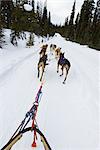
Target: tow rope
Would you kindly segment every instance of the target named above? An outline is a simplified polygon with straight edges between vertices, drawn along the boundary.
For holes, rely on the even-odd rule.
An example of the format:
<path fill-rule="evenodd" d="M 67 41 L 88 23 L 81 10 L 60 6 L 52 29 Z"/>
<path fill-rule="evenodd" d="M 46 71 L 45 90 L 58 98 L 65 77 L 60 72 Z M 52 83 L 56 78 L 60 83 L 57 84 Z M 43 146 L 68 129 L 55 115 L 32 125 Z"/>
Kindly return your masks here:
<path fill-rule="evenodd" d="M 39 129 L 36 122 L 36 116 L 40 100 L 41 100 L 42 93 L 42 89 L 43 83 L 42 83 L 39 89 L 35 98 L 35 101 L 30 109 L 26 114 L 24 119 L 23 119 L 21 123 L 16 130 L 10 139 L 7 143 L 1 150 L 10 150 L 15 143 L 22 138 L 23 134 L 29 131 L 33 131 L 34 133 L 34 137 L 32 145 L 32 147 L 36 147 L 37 146 L 36 142 L 37 138 L 37 132 L 40 136 L 42 144 L 43 142 L 44 148 L 46 150 L 51 150 L 51 148 L 42 132 Z M 32 125 L 31 127 L 27 127 L 26 129 L 27 124 L 31 121 L 29 120 L 32 120 Z"/>

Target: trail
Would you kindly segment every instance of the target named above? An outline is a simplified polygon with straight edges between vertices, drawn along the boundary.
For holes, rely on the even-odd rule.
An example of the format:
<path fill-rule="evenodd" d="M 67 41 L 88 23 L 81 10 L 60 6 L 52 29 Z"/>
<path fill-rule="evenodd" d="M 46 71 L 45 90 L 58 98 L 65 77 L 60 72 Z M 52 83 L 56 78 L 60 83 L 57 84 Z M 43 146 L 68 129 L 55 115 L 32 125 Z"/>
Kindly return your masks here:
<path fill-rule="evenodd" d="M 60 77 L 56 72 L 57 61 L 53 58 L 46 67 L 44 78 L 45 78 L 45 82 L 43 88 L 43 93 L 41 101 L 38 109 L 37 120 L 40 129 L 46 137 L 52 149 L 57 150 L 65 149 L 72 150 L 98 150 L 98 141 L 99 137 L 98 133 L 99 127 L 99 108 L 98 104 L 99 96 L 98 85 L 99 75 L 98 56 L 98 52 L 72 42 L 66 41 L 60 36 L 55 36 L 46 43 L 54 43 L 62 47 L 62 49 L 65 53 L 66 58 L 68 58 L 71 63 L 71 68 L 69 72 L 66 84 L 64 86 L 62 83 L 64 77 Z M 3 70 L 1 67 L 0 78 L 0 115 L 1 120 L 0 127 L 0 149 L 7 142 L 24 117 L 25 114 L 29 109 L 34 101 L 40 82 L 37 78 L 37 65 L 39 57 L 38 50 L 34 54 L 32 49 L 28 52 L 24 49 L 16 56 L 16 62 L 13 61 L 15 56 L 16 52 L 10 57 L 11 60 L 8 66 Z M 31 150 L 31 144 L 33 137 L 32 133 L 27 133 L 13 148 L 13 150 Z M 42 145 L 39 141 L 38 145 L 37 150 L 41 149 Z M 35 47 L 35 50 L 39 48 L 38 43 Z M 2 65 L 6 66 L 4 61 L 2 59 Z"/>

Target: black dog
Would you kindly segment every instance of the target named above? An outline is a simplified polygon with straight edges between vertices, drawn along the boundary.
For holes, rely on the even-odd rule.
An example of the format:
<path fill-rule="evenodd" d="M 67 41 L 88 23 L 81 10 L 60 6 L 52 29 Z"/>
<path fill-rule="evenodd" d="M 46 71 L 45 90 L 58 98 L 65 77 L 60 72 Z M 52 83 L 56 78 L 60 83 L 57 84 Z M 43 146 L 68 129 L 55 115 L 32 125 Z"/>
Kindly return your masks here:
<path fill-rule="evenodd" d="M 70 62 L 69 61 L 69 60 L 64 57 L 64 53 L 60 53 L 60 55 L 57 65 L 57 74 L 59 71 L 59 66 L 61 66 L 62 74 L 60 76 L 64 75 L 63 74 L 64 68 L 66 71 L 66 73 L 65 78 L 63 82 L 63 84 L 65 84 L 65 80 L 66 82 L 68 72 L 71 66 Z"/>

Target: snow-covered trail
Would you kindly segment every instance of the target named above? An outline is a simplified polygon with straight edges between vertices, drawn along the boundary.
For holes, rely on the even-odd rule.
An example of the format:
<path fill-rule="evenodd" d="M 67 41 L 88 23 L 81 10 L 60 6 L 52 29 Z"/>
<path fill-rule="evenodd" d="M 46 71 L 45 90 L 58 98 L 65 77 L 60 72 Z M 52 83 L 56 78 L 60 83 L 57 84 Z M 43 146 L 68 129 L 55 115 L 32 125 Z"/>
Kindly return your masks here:
<path fill-rule="evenodd" d="M 65 51 L 67 57 L 70 61 L 72 66 L 69 72 L 67 81 L 65 86 L 62 84 L 63 78 L 59 76 L 56 72 L 56 60 L 52 60 L 46 68 L 45 75 L 44 74 L 45 82 L 43 88 L 43 95 L 40 104 L 37 116 L 37 121 L 41 131 L 46 135 L 48 141 L 52 148 L 52 149 L 59 150 L 96 150 L 100 147 L 98 147 L 99 133 L 98 135 L 99 127 L 99 108 L 98 104 L 99 96 L 99 66 L 98 64 L 99 56 L 98 52 L 77 44 L 65 41 L 61 36 L 56 36 L 48 41 L 47 40 L 47 44 L 54 43 L 61 47 L 63 51 Z M 8 67 L 0 72 L 0 113 L 1 122 L 0 125 L 0 149 L 7 142 L 15 130 L 23 119 L 26 113 L 32 105 L 33 102 L 40 84 L 39 80 L 37 78 L 37 71 L 38 55 L 37 50 L 34 54 L 32 48 L 26 53 L 26 49 L 21 52 L 17 53 L 16 63 L 13 61 L 16 54 L 10 55 L 12 60 L 9 64 L 10 67 Z M 13 148 L 15 150 L 23 150 L 32 149 L 30 145 L 34 136 L 30 133 L 25 135 Z M 39 49 L 38 44 L 34 49 Z M 38 145 L 37 149 L 41 149 L 41 146 Z M 2 59 L 2 64 L 6 65 Z"/>

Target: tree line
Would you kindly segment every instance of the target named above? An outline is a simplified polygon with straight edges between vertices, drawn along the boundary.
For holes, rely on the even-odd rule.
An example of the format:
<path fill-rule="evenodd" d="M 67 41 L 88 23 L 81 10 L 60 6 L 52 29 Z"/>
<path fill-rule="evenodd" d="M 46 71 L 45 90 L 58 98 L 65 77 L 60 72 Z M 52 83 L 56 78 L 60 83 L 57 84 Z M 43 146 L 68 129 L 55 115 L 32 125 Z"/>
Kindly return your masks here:
<path fill-rule="evenodd" d="M 38 1 L 35 9 L 35 2 L 34 0 L 28 1 L 30 0 L 1 0 L 0 3 L 0 47 L 2 47 L 2 45 L 5 41 L 4 40 L 4 35 L 3 30 L 4 28 L 11 29 L 11 33 L 10 38 L 11 36 L 11 42 L 13 45 L 17 45 L 17 39 L 20 38 L 26 38 L 25 35 L 25 31 L 29 31 L 31 33 L 30 36 L 30 41 L 32 41 L 32 33 L 34 33 L 38 35 L 45 36 L 50 35 L 48 36 L 53 36 L 55 32 L 59 33 L 68 40 L 76 42 L 84 45 L 88 45 L 89 47 L 94 48 L 98 50 L 100 50 L 100 0 L 98 0 L 95 4 L 94 0 L 84 0 L 83 4 L 80 11 L 76 17 L 76 0 L 75 0 L 73 5 L 72 7 L 72 11 L 69 18 L 66 14 L 64 25 L 54 25 L 51 21 L 51 14 L 47 9 L 47 3 L 45 2 L 43 6 L 43 3 Z M 33 7 L 32 11 L 28 11 L 24 9 L 24 4 L 29 4 Z M 32 45 L 32 42 L 28 42 L 31 43 Z"/>
<path fill-rule="evenodd" d="M 65 23 L 65 24 L 62 28 L 61 32 L 63 36 L 64 36 L 68 39 L 72 41 L 74 41 L 84 45 L 84 44 L 89 46 L 90 47 L 100 50 L 100 0 L 98 0 L 96 4 L 95 4 L 94 0 L 84 0 L 84 2 L 79 13 L 78 12 L 76 19 L 75 16 L 75 9 L 76 1 L 74 1 L 71 14 L 69 19 L 69 21 L 67 16 Z"/>

